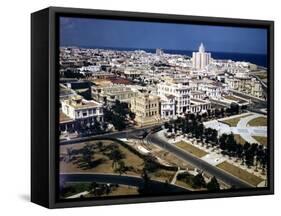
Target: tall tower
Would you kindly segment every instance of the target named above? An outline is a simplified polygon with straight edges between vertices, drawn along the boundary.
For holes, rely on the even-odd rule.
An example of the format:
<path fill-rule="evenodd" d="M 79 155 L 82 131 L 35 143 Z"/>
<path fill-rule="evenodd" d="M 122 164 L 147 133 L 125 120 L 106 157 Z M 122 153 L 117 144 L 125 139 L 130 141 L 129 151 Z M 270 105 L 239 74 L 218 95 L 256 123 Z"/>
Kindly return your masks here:
<path fill-rule="evenodd" d="M 205 52 L 205 48 L 202 42 L 201 43 L 199 47 L 199 51 L 200 53 L 204 53 Z"/>
<path fill-rule="evenodd" d="M 198 52 L 193 52 L 192 60 L 193 64 L 193 68 L 201 70 L 205 68 L 209 63 L 210 65 L 211 57 L 211 53 L 209 53 L 205 52 L 205 48 L 202 42 L 199 47 Z"/>

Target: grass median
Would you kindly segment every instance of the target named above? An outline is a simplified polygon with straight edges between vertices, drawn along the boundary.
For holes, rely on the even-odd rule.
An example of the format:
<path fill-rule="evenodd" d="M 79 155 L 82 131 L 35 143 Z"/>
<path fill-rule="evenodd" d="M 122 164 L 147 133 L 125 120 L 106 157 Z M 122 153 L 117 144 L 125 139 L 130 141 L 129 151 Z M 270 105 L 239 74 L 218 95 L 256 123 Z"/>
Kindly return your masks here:
<path fill-rule="evenodd" d="M 267 137 L 258 136 L 254 136 L 252 137 L 262 145 L 267 146 Z"/>
<path fill-rule="evenodd" d="M 246 114 L 246 115 L 235 117 L 223 120 L 220 121 L 220 122 L 228 124 L 230 127 L 236 127 L 238 123 L 241 119 L 252 115 L 253 114 Z"/>
<path fill-rule="evenodd" d="M 250 121 L 249 121 L 248 125 L 251 126 L 267 126 L 267 118 L 262 116 L 255 118 Z"/>
<path fill-rule="evenodd" d="M 225 161 L 217 165 L 217 167 L 231 174 L 248 183 L 252 185 L 256 186 L 263 181 L 263 179 L 248 172 L 240 168 Z"/>
<path fill-rule="evenodd" d="M 180 148 L 200 158 L 206 155 L 207 153 L 208 155 L 208 153 L 196 147 L 191 144 L 184 141 L 180 141 L 175 144 L 175 145 Z"/>

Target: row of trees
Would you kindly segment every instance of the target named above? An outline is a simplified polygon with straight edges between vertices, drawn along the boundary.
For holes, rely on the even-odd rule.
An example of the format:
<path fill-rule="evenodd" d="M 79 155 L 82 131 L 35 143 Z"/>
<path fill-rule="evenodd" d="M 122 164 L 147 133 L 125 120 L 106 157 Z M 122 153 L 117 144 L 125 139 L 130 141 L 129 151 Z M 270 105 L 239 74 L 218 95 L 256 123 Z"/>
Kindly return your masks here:
<path fill-rule="evenodd" d="M 268 161 L 267 162 L 268 154 L 268 150 L 263 145 L 253 144 L 246 142 L 243 145 L 239 143 L 237 143 L 235 139 L 233 134 L 223 134 L 219 139 L 218 145 L 223 151 L 222 153 L 239 158 L 242 162 L 242 164 L 245 164 L 250 167 L 252 166 L 256 166 L 256 168 L 260 168 L 265 169 Z"/>
<path fill-rule="evenodd" d="M 174 121 L 169 123 L 165 123 L 165 128 L 168 129 L 168 132 L 174 132 L 175 134 L 179 131 L 185 134 L 190 134 L 194 137 L 198 139 L 201 139 L 206 138 L 207 141 L 217 142 L 217 135 L 218 135 L 216 130 L 209 128 L 208 129 L 204 128 L 202 115 L 188 114 L 183 118 L 178 118 Z"/>
<path fill-rule="evenodd" d="M 243 145 L 235 140 L 235 136 L 232 134 L 223 134 L 219 137 L 216 129 L 209 128 L 205 128 L 203 124 L 204 117 L 198 113 L 198 115 L 192 114 L 188 114 L 183 118 L 179 118 L 174 121 L 165 124 L 165 128 L 168 129 L 168 132 L 174 132 L 175 134 L 179 131 L 185 134 L 189 134 L 191 136 L 201 140 L 202 145 L 217 147 L 223 150 L 222 153 L 227 155 L 231 157 L 236 157 L 242 161 L 242 164 L 245 164 L 250 167 L 254 166 L 264 169 L 266 168 L 268 155 L 267 148 L 262 145 L 255 144 L 251 144 L 247 142 Z"/>
<path fill-rule="evenodd" d="M 222 107 L 223 108 L 208 109 L 207 112 L 200 114 L 194 116 L 200 120 L 201 120 L 205 121 L 213 119 L 222 118 L 229 116 L 238 114 L 244 111 L 246 107 L 238 107 L 240 106 L 236 103 L 232 103 L 231 102 L 230 107 L 226 108 Z"/>
<path fill-rule="evenodd" d="M 78 122 L 75 124 L 75 128 L 73 128 L 73 132 L 76 131 L 81 135 L 79 136 L 87 136 L 100 134 L 105 133 L 108 126 L 109 125 L 105 122 L 100 123 L 99 121 L 95 121 L 92 123 Z"/>

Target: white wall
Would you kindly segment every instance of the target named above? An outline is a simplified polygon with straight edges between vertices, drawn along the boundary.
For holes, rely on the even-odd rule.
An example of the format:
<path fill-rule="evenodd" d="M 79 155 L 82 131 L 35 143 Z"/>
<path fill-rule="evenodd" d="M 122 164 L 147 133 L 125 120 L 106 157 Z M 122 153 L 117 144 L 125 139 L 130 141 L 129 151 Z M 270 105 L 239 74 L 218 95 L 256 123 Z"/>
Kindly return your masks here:
<path fill-rule="evenodd" d="M 1 114 L 0 125 L 1 129 L 0 180 L 0 215 L 76 215 L 87 215 L 91 213 L 97 215 L 149 215 L 222 215 L 256 215 L 276 215 L 279 209 L 280 199 L 280 136 L 276 133 L 276 196 L 267 196 L 187 201 L 160 203 L 81 208 L 50 211 L 29 202 L 30 178 L 30 13 L 48 6 L 63 6 L 89 8 L 149 12 L 195 15 L 276 20 L 276 47 L 276 60 L 280 60 L 280 45 L 279 41 L 281 37 L 280 30 L 281 15 L 279 1 L 275 0 L 236 0 L 230 1 L 208 0 L 204 1 L 172 0 L 167 1 L 161 0 L 82 0 L 78 1 L 62 0 L 7 0 L 0 3 L 0 31 L 1 43 L 0 47 L 1 81 Z M 276 61 L 275 83 L 281 83 L 280 70 L 280 64 Z M 276 110 L 280 109 L 280 100 L 275 100 Z M 276 122 L 281 119 L 281 112 L 276 112 Z M 281 91 L 281 84 L 275 88 L 276 93 Z M 276 132 L 280 131 L 280 123 L 276 123 Z M 17 116 L 11 117 L 12 112 Z"/>

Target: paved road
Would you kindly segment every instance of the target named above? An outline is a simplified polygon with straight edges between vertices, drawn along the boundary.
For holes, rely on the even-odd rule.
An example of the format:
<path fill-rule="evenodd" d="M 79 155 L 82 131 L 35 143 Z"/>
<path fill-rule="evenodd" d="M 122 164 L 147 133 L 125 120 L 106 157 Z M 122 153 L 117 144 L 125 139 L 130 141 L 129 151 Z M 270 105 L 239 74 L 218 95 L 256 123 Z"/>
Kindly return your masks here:
<path fill-rule="evenodd" d="M 60 145 L 64 145 L 71 144 L 79 142 L 83 142 L 93 140 L 96 138 L 100 138 L 98 139 L 105 138 L 136 138 L 141 135 L 144 131 L 148 131 L 158 126 L 148 126 L 146 127 L 130 129 L 123 131 L 121 131 L 109 133 L 98 135 L 84 137 L 80 137 L 69 140 L 62 140 L 60 141 Z"/>
<path fill-rule="evenodd" d="M 142 178 L 136 176 L 126 175 L 107 174 L 105 173 L 88 173 L 79 172 L 75 173 L 61 173 L 59 178 L 63 181 L 80 182 L 93 182 L 93 181 L 101 183 L 108 183 L 117 184 L 128 185 L 138 187 L 143 186 L 144 182 Z M 154 180 L 150 180 L 149 183 L 151 186 L 151 188 L 155 189 L 156 192 L 171 193 L 171 192 L 178 193 L 188 192 L 188 190 L 184 188 L 171 184 L 166 184 L 166 183 Z"/>
<path fill-rule="evenodd" d="M 255 118 L 265 116 L 260 114 L 252 113 L 252 115 L 241 118 L 236 127 L 231 127 L 228 125 L 217 120 L 213 120 L 206 122 L 204 122 L 204 126 L 215 129 L 217 130 L 219 135 L 232 133 L 234 134 L 238 134 L 246 141 L 250 143 L 259 143 L 251 136 L 259 136 L 266 137 L 267 135 L 267 127 L 265 126 L 247 126 L 250 120 L 255 119 Z M 227 118 L 219 119 L 220 121 L 223 120 L 230 119 L 236 117 L 229 117 Z"/>
<path fill-rule="evenodd" d="M 155 136 L 157 133 L 153 134 L 149 134 L 146 138 L 148 142 L 155 144 L 173 153 L 179 157 L 183 159 L 189 163 L 211 175 L 216 176 L 220 180 L 230 185 L 235 185 L 236 187 L 245 188 L 254 187 L 247 183 L 217 168 L 198 158 L 197 158 L 190 154 L 182 150 L 167 142 L 160 139 L 159 137 Z M 96 138 L 133 138 L 146 129 L 150 129 L 156 126 L 150 126 L 150 127 L 131 130 L 101 135 L 95 136 L 62 141 L 59 143 L 62 145 L 70 144 L 74 144 L 78 142 L 92 140 Z"/>
<path fill-rule="evenodd" d="M 174 154 L 203 171 L 213 176 L 229 185 L 233 185 L 237 187 L 238 188 L 246 188 L 253 187 L 253 186 L 241 180 L 236 177 L 231 175 L 216 167 L 192 155 L 187 152 L 182 150 L 174 145 L 167 142 L 158 136 L 158 132 L 153 134 L 149 134 L 146 138 L 149 143 L 152 143 L 161 147 Z"/>
<path fill-rule="evenodd" d="M 257 127 L 247 126 L 250 121 L 256 118 L 260 117 L 264 117 L 264 115 L 257 114 L 253 114 L 253 115 L 243 118 L 241 118 L 236 127 L 237 131 L 243 139 L 250 143 L 259 143 L 251 136 L 267 136 L 267 127 Z"/>

